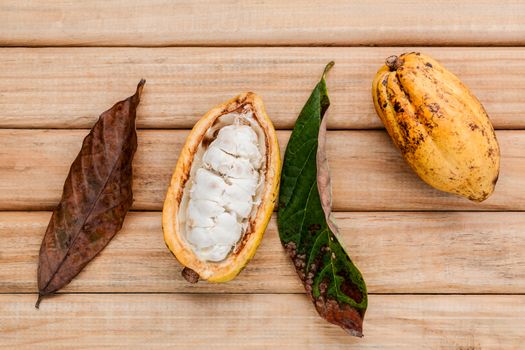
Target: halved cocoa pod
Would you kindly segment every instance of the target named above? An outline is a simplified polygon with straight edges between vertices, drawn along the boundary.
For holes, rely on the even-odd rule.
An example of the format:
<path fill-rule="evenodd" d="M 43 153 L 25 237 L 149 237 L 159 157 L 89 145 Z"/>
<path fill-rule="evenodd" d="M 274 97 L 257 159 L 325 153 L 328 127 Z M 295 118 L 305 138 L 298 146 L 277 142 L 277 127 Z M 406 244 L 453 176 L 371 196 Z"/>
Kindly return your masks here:
<path fill-rule="evenodd" d="M 261 99 L 253 93 L 247 92 L 214 108 L 204 115 L 191 131 L 181 152 L 168 189 L 163 209 L 163 228 L 165 241 L 169 249 L 184 267 L 183 276 L 191 283 L 197 282 L 199 278 L 214 282 L 225 282 L 234 278 L 255 254 L 272 213 L 278 192 L 281 165 L 279 149 L 274 128 L 266 113 Z"/>

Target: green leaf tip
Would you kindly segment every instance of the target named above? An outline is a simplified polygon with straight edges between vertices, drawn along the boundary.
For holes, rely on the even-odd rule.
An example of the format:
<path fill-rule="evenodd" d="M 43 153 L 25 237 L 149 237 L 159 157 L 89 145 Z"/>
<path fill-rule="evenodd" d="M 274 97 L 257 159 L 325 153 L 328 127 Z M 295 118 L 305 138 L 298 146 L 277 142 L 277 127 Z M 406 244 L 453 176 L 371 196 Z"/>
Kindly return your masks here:
<path fill-rule="evenodd" d="M 335 62 L 334 61 L 330 61 L 325 67 L 325 68 L 322 75 L 322 79 L 325 79 L 327 74 L 328 74 L 328 73 L 332 68 L 335 64 Z"/>

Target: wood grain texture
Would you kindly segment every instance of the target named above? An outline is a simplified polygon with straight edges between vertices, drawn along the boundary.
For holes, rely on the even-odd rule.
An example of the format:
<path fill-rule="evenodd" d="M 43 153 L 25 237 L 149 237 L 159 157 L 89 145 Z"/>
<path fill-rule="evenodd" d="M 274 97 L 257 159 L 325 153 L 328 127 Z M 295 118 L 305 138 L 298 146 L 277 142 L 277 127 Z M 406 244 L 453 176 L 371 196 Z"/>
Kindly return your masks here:
<path fill-rule="evenodd" d="M 335 213 L 342 234 L 341 241 L 363 274 L 370 293 L 522 293 L 525 289 L 525 237 L 522 233 L 525 222 L 523 213 L 485 213 L 481 216 L 476 213 L 454 212 L 450 213 Z M 132 212 L 127 216 L 123 230 L 117 234 L 106 249 L 69 285 L 62 291 L 67 292 L 230 293 L 304 293 L 304 289 L 282 247 L 278 238 L 275 215 L 271 221 L 261 245 L 255 257 L 235 280 L 224 284 L 205 283 L 190 284 L 181 277 L 181 266 L 166 248 L 163 240 L 160 212 Z M 36 292 L 36 264 L 39 245 L 50 216 L 49 212 L 0 212 L 0 293 Z"/>
<path fill-rule="evenodd" d="M 78 2 L 55 0 L 43 3 L 37 0 L 27 1 L 22 5 L 16 0 L 2 1 L 0 9 L 2 27 L 0 45 L 49 46 L 77 45 L 84 46 L 111 46 L 128 45 L 132 46 L 213 45 L 405 45 L 523 45 L 525 35 L 525 3 L 516 0 L 492 1 L 475 1 L 471 0 L 459 2 L 451 0 L 424 2 L 413 0 L 389 0 L 373 2 L 334 0 L 329 3 L 318 0 L 305 2 L 300 0 L 251 2 L 233 1 L 209 1 L 123 0 Z"/>
<path fill-rule="evenodd" d="M 525 138 L 525 1 L 464 0 L 307 1 L 101 0 L 78 2 L 66 0 L 0 1 L 0 176 L 0 348 L 13 349 L 175 348 L 210 349 L 436 349 L 455 350 L 522 349 L 525 320 Z M 364 275 L 371 293 L 364 326 L 365 339 L 356 339 L 318 318 L 279 242 L 274 214 L 256 257 L 236 279 L 228 284 L 186 283 L 180 276 L 181 266 L 163 245 L 159 215 L 167 185 L 189 128 L 212 107 L 244 91 L 252 90 L 262 96 L 270 116 L 278 129 L 290 129 L 326 64 L 330 59 L 337 62 L 327 81 L 331 99 L 329 129 L 328 142 L 328 155 L 333 179 L 336 216 L 342 232 L 341 240 Z M 484 105 L 497 129 L 515 129 L 497 132 L 502 151 L 501 175 L 494 196 L 481 205 L 430 189 L 411 172 L 383 130 L 381 124 L 374 111 L 370 91 L 372 78 L 387 56 L 409 51 L 422 51 L 439 60 L 467 84 Z M 125 220 L 124 227 L 104 251 L 58 296 L 45 301 L 39 311 L 35 310 L 37 253 L 52 210 L 57 205 L 69 167 L 89 129 L 102 112 L 132 93 L 140 77 L 148 80 L 138 114 L 138 124 L 139 130 L 139 148 L 134 163 L 135 210 Z M 290 132 L 277 132 L 283 150 Z"/>
<path fill-rule="evenodd" d="M 0 64 L 2 71 L 0 78 L 0 128 L 90 128 L 100 113 L 130 94 L 141 77 L 147 80 L 137 122 L 140 128 L 191 128 L 204 113 L 214 106 L 244 91 L 252 90 L 260 94 L 276 127 L 282 129 L 291 129 L 297 116 L 319 78 L 324 65 L 332 59 L 337 63 L 327 79 L 331 101 L 329 129 L 366 129 L 383 127 L 374 110 L 370 91 L 373 77 L 388 55 L 417 50 L 427 53 L 439 60 L 466 83 L 484 104 L 496 128 L 503 129 L 525 128 L 523 113 L 525 109 L 525 79 L 525 48 L 388 48 L 30 48 L 0 48 Z"/>
<path fill-rule="evenodd" d="M 424 183 L 411 171 L 391 142 L 385 131 L 329 131 L 327 139 L 327 151 L 333 179 L 334 207 L 337 211 L 418 210 L 525 210 L 525 131 L 501 131 L 497 133 L 502 153 L 500 178 L 494 194 L 486 201 L 480 204 L 435 190 Z M 80 147 L 82 139 L 88 130 L 0 130 L 0 156 L 2 160 L 0 167 L 0 210 L 51 210 L 58 203 L 69 167 Z M 138 132 L 139 146 L 134 161 L 134 210 L 161 210 L 165 192 L 182 146 L 188 134 L 186 130 L 146 130 Z M 286 131 L 278 131 L 280 146 L 283 151 L 290 133 Z"/>
<path fill-rule="evenodd" d="M 70 348 L 74 342 L 76 349 L 111 348 L 142 349 L 147 344 L 147 348 L 164 348 L 168 347 L 202 349 L 225 349 L 264 348 L 271 349 L 421 349 L 423 344 L 425 349 L 520 349 L 523 344 L 523 323 L 525 319 L 525 296 L 403 296 L 371 296 L 364 331 L 365 337 L 361 339 L 350 337 L 343 330 L 320 319 L 305 295 L 106 295 L 93 295 L 65 295 L 49 299 L 38 311 L 33 308 L 34 295 L 0 295 L 0 344 L 7 348 L 26 349 L 46 348 L 51 344 L 56 348 Z"/>

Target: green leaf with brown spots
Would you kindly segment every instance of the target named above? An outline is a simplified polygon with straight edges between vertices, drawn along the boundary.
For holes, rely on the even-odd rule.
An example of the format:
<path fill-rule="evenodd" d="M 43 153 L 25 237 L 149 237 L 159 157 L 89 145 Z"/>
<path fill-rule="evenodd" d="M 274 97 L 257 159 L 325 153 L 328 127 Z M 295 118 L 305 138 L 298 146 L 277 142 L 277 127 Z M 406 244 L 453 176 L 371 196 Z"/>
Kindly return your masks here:
<path fill-rule="evenodd" d="M 361 274 L 337 239 L 338 230 L 331 214 L 331 191 L 329 171 L 325 152 L 326 122 L 324 115 L 330 104 L 327 92 L 325 77 L 334 62 L 330 62 L 326 67 L 320 82 L 317 84 L 297 120 L 286 150 L 282 172 L 279 198 L 278 225 L 281 241 L 292 261 L 298 274 L 321 317 L 332 323 L 340 326 L 351 334 L 357 336 L 362 336 L 362 324 L 367 305 L 367 295 L 366 286 Z"/>

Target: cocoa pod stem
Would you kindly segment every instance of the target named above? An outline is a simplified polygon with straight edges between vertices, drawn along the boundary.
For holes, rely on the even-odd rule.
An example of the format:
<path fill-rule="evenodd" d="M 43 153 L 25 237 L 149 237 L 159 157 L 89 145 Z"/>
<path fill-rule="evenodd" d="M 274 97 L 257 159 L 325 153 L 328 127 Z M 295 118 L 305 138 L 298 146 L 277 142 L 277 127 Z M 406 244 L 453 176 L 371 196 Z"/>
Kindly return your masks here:
<path fill-rule="evenodd" d="M 193 270 L 189 268 L 185 267 L 182 271 L 181 273 L 184 279 L 188 281 L 190 283 L 194 284 L 198 282 L 200 275 L 199 277 L 198 273 Z"/>
<path fill-rule="evenodd" d="M 391 56 L 390 56 L 386 59 L 385 63 L 390 70 L 391 71 L 395 71 L 403 64 L 403 60 L 398 57 L 399 56 L 393 55 Z"/>

